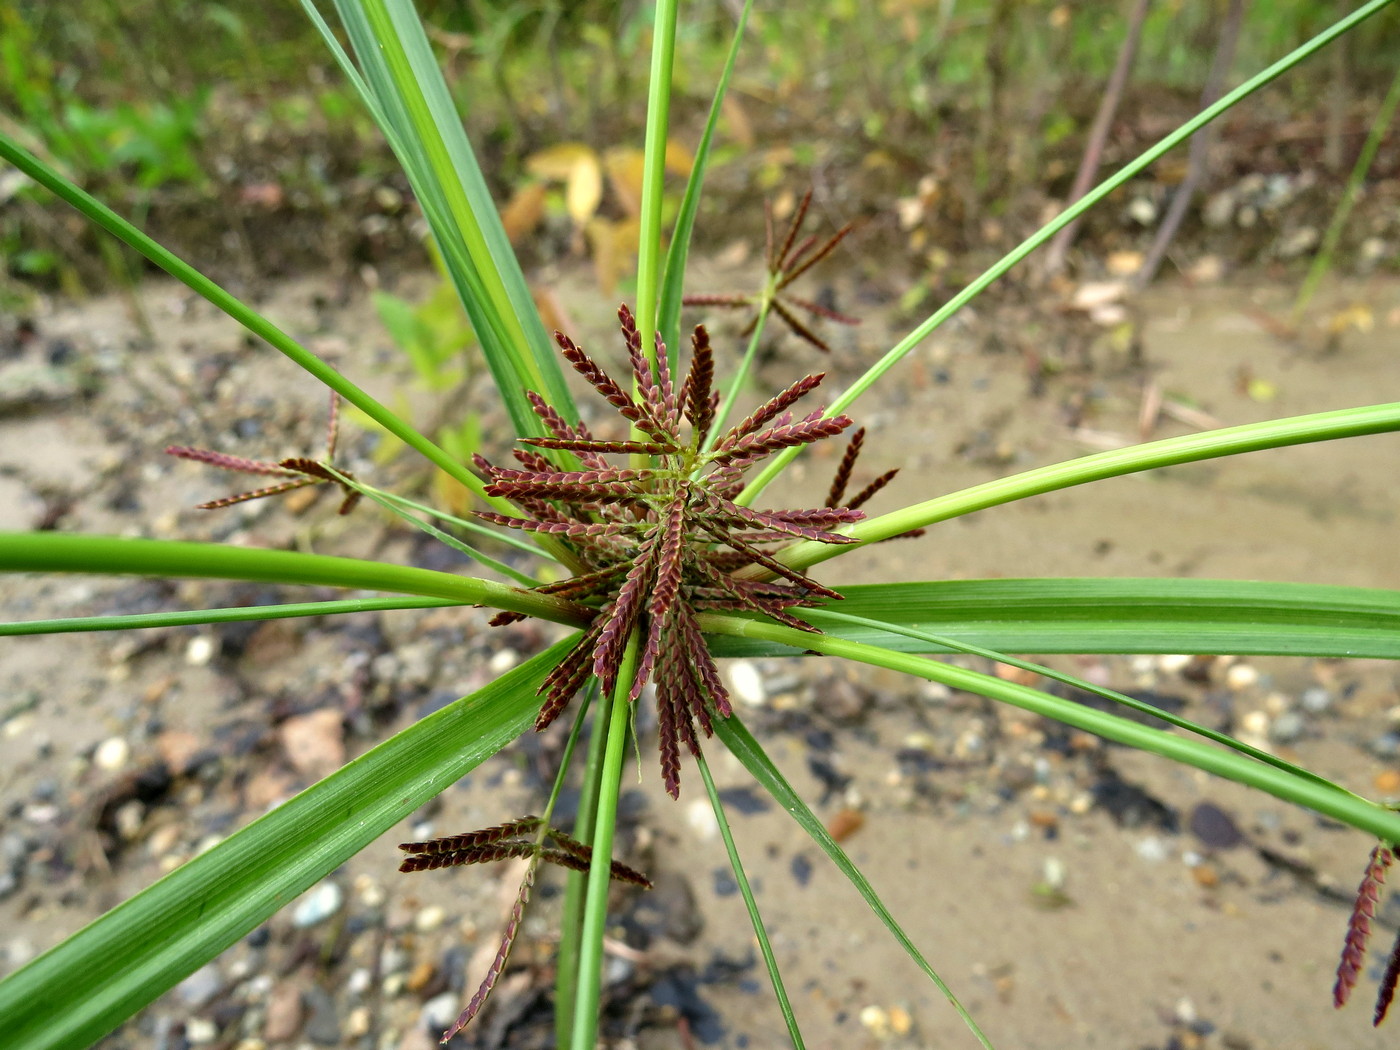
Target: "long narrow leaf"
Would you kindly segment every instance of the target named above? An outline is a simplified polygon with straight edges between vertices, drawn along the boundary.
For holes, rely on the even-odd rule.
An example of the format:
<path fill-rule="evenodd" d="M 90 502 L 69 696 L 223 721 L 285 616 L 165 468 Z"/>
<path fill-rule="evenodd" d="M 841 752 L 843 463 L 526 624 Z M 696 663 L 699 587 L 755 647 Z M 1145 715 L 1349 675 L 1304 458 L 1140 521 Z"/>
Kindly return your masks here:
<path fill-rule="evenodd" d="M 541 428 L 522 392 L 535 388 L 565 415 L 576 415 L 564 378 L 477 161 L 416 11 L 408 0 L 337 0 L 336 6 L 362 67 L 363 83 L 376 102 L 370 109 L 385 131 L 420 201 L 518 434 L 538 435 Z"/>
<path fill-rule="evenodd" d="M 741 860 L 725 810 L 707 763 L 702 755 L 696 755 L 696 764 L 702 776 L 715 818 L 721 834 L 736 882 L 740 890 L 777 1000 L 794 1050 L 805 1050 L 805 1045 L 769 938 L 751 886 Z"/>
<path fill-rule="evenodd" d="M 754 0 L 745 0 L 697 149 L 677 216 L 664 267 L 657 323 L 657 328 L 668 348 L 670 369 L 673 375 L 679 374 L 680 332 L 680 319 L 689 247 L 698 211 L 715 131 L 746 29 Z"/>
<path fill-rule="evenodd" d="M 1309 778 L 1334 787 L 1332 782 L 1297 765 L 1215 730 L 1138 699 L 1058 670 L 997 651 L 959 641 L 944 635 L 937 635 L 901 624 L 882 624 L 878 621 L 853 616 L 826 608 L 803 610 L 802 617 L 817 625 L 846 624 L 869 627 L 926 643 L 930 647 L 973 655 L 1025 670 L 1108 700 L 1235 750 L 1258 761 L 1273 765 L 1296 776 Z"/>
<path fill-rule="evenodd" d="M 411 726 L 126 901 L 0 983 L 0 1030 L 6 1050 L 82 1050 L 223 950 L 395 824 L 526 730 L 538 705 L 535 688 L 575 639 L 568 639 L 521 665 L 484 689 Z"/>
<path fill-rule="evenodd" d="M 833 607 L 859 617 L 922 628 L 991 649 L 1016 653 L 1156 653 L 1287 655 L 1400 658 L 1400 591 L 1287 583 L 1178 579 L 1004 579 L 851 586 L 840 590 L 846 599 Z M 848 640 L 919 652 L 951 651 L 855 626 L 833 625 L 830 632 Z M 726 656 L 774 655 L 782 650 L 772 642 L 716 636 L 714 654 Z"/>

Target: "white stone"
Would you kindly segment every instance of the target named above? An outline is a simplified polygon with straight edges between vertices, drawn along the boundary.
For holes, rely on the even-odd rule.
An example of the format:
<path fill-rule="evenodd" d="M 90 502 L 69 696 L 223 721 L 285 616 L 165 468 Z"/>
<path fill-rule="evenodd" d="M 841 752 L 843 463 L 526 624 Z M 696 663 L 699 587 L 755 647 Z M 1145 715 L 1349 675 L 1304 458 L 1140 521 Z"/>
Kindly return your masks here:
<path fill-rule="evenodd" d="M 118 737 L 111 737 L 99 744 L 94 752 L 93 757 L 94 764 L 99 768 L 108 772 L 114 772 L 123 768 L 126 764 L 130 754 L 130 748 L 125 739 Z"/>
<path fill-rule="evenodd" d="M 305 893 L 293 907 L 292 920 L 295 926 L 302 928 L 313 926 L 328 919 L 338 911 L 343 901 L 343 895 L 338 885 L 332 881 L 327 880 L 320 883 Z"/>
<path fill-rule="evenodd" d="M 735 699 L 748 706 L 755 707 L 763 705 L 766 700 L 767 694 L 762 675 L 754 663 L 747 660 L 734 660 L 727 669 L 730 686 Z"/>
<path fill-rule="evenodd" d="M 185 655 L 186 662 L 192 666 L 206 666 L 211 660 L 215 651 L 215 639 L 208 635 L 200 635 L 190 640 L 186 648 Z"/>

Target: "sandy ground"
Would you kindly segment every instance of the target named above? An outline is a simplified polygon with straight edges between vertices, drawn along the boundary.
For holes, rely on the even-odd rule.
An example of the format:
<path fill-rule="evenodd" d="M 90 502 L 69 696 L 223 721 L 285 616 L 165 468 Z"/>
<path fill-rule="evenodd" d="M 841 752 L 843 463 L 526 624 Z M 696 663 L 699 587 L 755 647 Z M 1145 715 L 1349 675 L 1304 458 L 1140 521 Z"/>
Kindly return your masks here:
<path fill-rule="evenodd" d="M 818 814 L 845 827 L 847 848 L 998 1047 L 1368 1048 L 1392 1045 L 1395 1033 L 1369 1027 L 1370 975 L 1350 1010 L 1334 1012 L 1329 989 L 1351 894 L 1371 843 L 1279 802 L 1119 748 L 1105 748 L 982 701 L 823 662 L 757 661 L 764 692 L 744 708 L 750 724 Z M 309 780 L 315 765 L 291 760 L 285 724 L 357 694 L 322 758 L 361 752 L 434 701 L 474 689 L 540 637 L 493 635 L 473 612 L 389 614 L 372 623 L 265 629 L 236 645 L 206 631 L 13 639 L 0 648 L 0 777 L 7 839 L 28 856 L 0 903 L 0 968 L 15 966 Z M 1138 437 L 1143 383 L 1226 424 L 1397 399 L 1400 283 L 1377 281 L 1334 292 L 1330 310 L 1364 304 L 1372 322 L 1327 346 L 1273 336 L 1259 318 L 1284 312 L 1285 290 L 1266 287 L 1167 288 L 1132 302 L 1141 366 L 1099 331 L 988 315 L 952 324 L 888 376 L 882 395 L 854 413 L 872 429 L 865 468 L 905 470 L 878 510 Z M 179 290 L 154 284 L 144 295 L 156 343 L 143 342 L 118 299 L 40 318 L 39 358 L 64 339 L 101 392 L 0 416 L 0 528 L 26 528 L 55 513 L 61 529 L 293 545 L 324 552 L 421 558 L 421 549 L 368 513 L 336 519 L 330 498 L 296 512 L 257 504 L 208 516 L 185 508 L 235 489 L 240 480 L 159 455 L 171 441 L 264 458 L 319 451 L 324 401 L 315 384 Z M 1218 577 L 1400 587 L 1393 488 L 1400 438 L 1392 435 L 1272 452 L 1126 478 L 978 514 L 824 566 L 823 581 L 1085 575 Z M 350 922 L 321 962 L 299 945 L 325 928 L 273 919 L 271 947 L 242 943 L 215 965 L 220 989 L 203 999 L 176 991 L 106 1045 L 427 1046 L 422 1009 L 485 968 L 511 876 L 482 871 L 401 878 L 393 844 L 425 832 L 450 835 L 540 807 L 534 742 L 525 755 L 501 756 L 336 875 Z M 716 775 L 744 801 L 730 814 L 809 1046 L 971 1047 L 976 1041 L 796 825 L 746 786 L 738 764 L 712 747 Z M 1400 719 L 1393 669 L 1383 663 L 1255 659 L 1198 666 L 1153 658 L 1089 658 L 1058 663 L 1115 685 L 1178 699 L 1187 717 L 1256 732 L 1296 760 L 1366 795 L 1400 794 L 1400 766 L 1385 741 Z M 692 769 L 681 805 L 668 804 L 646 750 L 628 846 L 651 874 L 685 883 L 674 910 L 699 917 L 617 968 L 693 963 L 707 1014 L 692 1004 L 639 1030 L 640 1046 L 776 1046 L 785 1036 L 761 967 L 712 965 L 752 959 L 752 935 Z M 268 313 L 382 398 L 406 387 L 366 302 L 330 307 L 317 280 L 281 286 L 263 305 Z M 228 601 L 221 585 L 48 578 L 4 585 L 7 620 Z M 759 371 L 759 386 L 774 390 L 803 368 L 829 367 L 838 389 L 905 328 L 889 308 L 845 301 L 868 322 L 836 336 L 832 360 L 791 345 Z M 119 783 L 157 755 L 169 761 L 237 736 L 248 738 L 122 817 Z M 606 346 L 611 307 L 582 274 L 561 273 L 554 292 L 590 345 Z M 531 917 L 507 1004 L 548 982 L 549 899 Z M 272 994 L 254 978 L 274 971 L 304 985 L 302 1019 L 285 1038 L 267 1039 Z M 345 463 L 375 479 L 404 471 L 370 465 L 364 440 L 347 431 Z M 1036 355 L 1068 363 L 1036 396 L 1025 362 Z M 792 471 L 788 492 L 824 490 L 830 462 Z M 1241 841 L 1198 834 L 1200 807 L 1225 814 Z M 356 994 L 356 969 L 388 982 L 387 947 L 407 977 Z M 1189 425 L 1165 418 L 1151 436 L 1189 432 Z M 1395 905 L 1383 911 L 1382 943 L 1400 919 Z M 328 994 L 336 1026 L 313 1026 Z M 425 960 L 439 977 L 412 984 Z"/>

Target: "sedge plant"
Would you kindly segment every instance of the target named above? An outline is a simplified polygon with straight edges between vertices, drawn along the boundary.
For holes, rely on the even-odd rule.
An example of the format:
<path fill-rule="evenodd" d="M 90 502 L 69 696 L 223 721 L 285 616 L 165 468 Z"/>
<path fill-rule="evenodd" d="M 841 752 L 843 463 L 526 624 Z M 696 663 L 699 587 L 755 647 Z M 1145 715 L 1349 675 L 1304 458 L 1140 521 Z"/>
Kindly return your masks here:
<path fill-rule="evenodd" d="M 0 133 L 0 157 L 210 301 L 475 495 L 479 511 L 459 521 L 342 472 L 328 455 L 267 463 L 181 446 L 177 455 L 281 480 L 216 504 L 317 484 L 339 488 L 346 510 L 361 496 L 401 514 L 510 582 L 366 560 L 215 544 L 40 532 L 0 536 L 0 571 L 256 580 L 381 592 L 385 597 L 0 624 L 4 635 L 110 630 L 456 605 L 489 606 L 500 623 L 527 616 L 567 626 L 571 633 L 475 693 L 417 722 L 187 863 L 0 982 L 0 1031 L 15 1050 L 87 1047 L 522 733 L 571 716 L 564 768 L 543 814 L 405 846 L 408 871 L 522 857 L 530 863 L 495 959 L 459 1023 L 468 1023 L 503 970 L 541 860 L 568 868 L 555 1000 L 559 1046 L 596 1046 L 608 891 L 613 880 L 647 881 L 612 856 L 623 767 L 632 744 L 635 704 L 656 697 L 662 789 L 677 796 L 685 763 L 693 760 L 710 799 L 794 1046 L 802 1046 L 799 1012 L 789 998 L 706 762 L 705 750 L 723 744 L 849 878 L 903 949 L 967 1021 L 970 1044 L 993 1045 L 729 704 L 716 657 L 818 653 L 975 693 L 1275 796 L 1355 829 L 1378 846 L 1367 867 L 1336 987 L 1340 1001 L 1356 982 L 1382 875 L 1400 835 L 1400 814 L 1294 764 L 1172 715 L 1169 731 L 930 656 L 967 652 L 1018 664 L 1004 653 L 1225 653 L 1400 658 L 1400 592 L 1239 581 L 1094 579 L 905 582 L 834 589 L 819 582 L 817 566 L 843 553 L 1041 493 L 1146 470 L 1286 446 L 1400 430 L 1400 403 L 1364 406 L 1167 439 L 1054 464 L 867 517 L 846 493 L 855 452 L 847 452 L 823 506 L 768 510 L 762 494 L 806 446 L 849 430 L 858 399 L 945 321 L 1066 225 L 1222 113 L 1387 5 L 1371 0 L 1207 109 L 1075 203 L 921 323 L 822 408 L 796 407 L 821 381 L 808 376 L 731 424 L 735 376 L 723 376 L 703 329 L 681 334 L 686 259 L 719 113 L 750 11 L 744 6 L 669 241 L 661 207 L 679 0 L 658 0 L 654 13 L 635 304 L 621 310 L 620 353 L 631 376 L 609 373 L 603 351 L 545 332 L 423 28 L 409 0 L 335 0 L 339 34 L 310 0 L 303 5 L 401 161 L 514 429 L 514 465 L 455 457 L 250 308 Z M 741 382 L 770 313 L 805 331 L 780 294 L 815 242 L 794 247 L 792 237 L 770 256 L 769 286 L 747 302 L 757 311 Z M 585 718 L 592 724 L 576 828 L 554 828 L 549 814 Z M 566 381 L 567 364 L 621 416 L 625 432 L 598 438 L 586 428 Z M 551 567 L 549 584 L 480 551 L 483 536 L 508 541 Z M 1130 708 L 1142 702 L 1074 681 Z"/>

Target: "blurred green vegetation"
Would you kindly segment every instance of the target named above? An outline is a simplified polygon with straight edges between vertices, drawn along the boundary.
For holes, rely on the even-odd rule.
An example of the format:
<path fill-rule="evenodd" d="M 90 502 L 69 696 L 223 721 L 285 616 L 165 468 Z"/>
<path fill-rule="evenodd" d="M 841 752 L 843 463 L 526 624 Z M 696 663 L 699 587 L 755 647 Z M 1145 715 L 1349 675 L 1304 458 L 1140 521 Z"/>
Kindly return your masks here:
<path fill-rule="evenodd" d="M 0 0 L 0 123 L 72 177 L 204 265 L 272 276 L 318 261 L 333 268 L 395 257 L 414 242 L 404 190 L 385 151 L 298 6 L 281 0 L 220 3 L 197 0 Z M 1009 211 L 1020 190 L 1063 192 L 1122 38 L 1127 4 L 1117 0 L 827 0 L 820 3 L 759 5 L 726 116 L 718 194 L 751 194 L 810 177 L 810 169 L 861 173 L 873 198 L 910 193 L 923 172 L 939 176 L 954 224 Z M 651 5 L 593 0 L 427 0 L 420 4 L 468 124 L 503 201 L 522 178 L 525 158 L 553 142 L 580 141 L 598 150 L 639 139 Z M 1122 118 L 1147 135 L 1192 111 L 1213 52 L 1224 0 L 1159 0 L 1149 17 Z M 20 182 L 0 170 L 0 242 L 10 278 L 73 288 L 101 284 L 112 260 Z M 1372 19 L 1333 62 L 1286 80 L 1281 95 L 1297 108 L 1378 97 L 1400 51 L 1400 17 Z M 731 0 L 689 4 L 677 62 L 679 127 L 701 117 L 738 5 Z M 1255 70 L 1351 8 L 1329 0 L 1255 0 L 1249 8 L 1235 69 Z"/>

